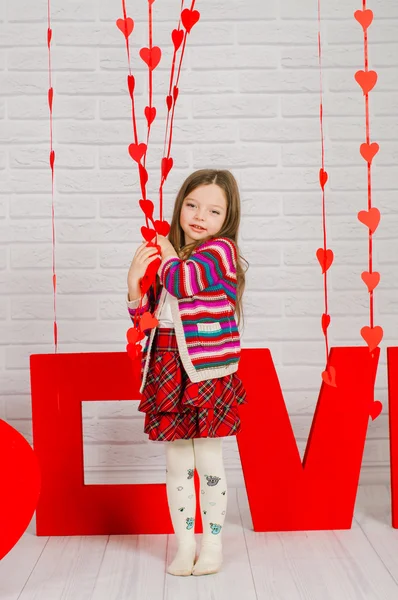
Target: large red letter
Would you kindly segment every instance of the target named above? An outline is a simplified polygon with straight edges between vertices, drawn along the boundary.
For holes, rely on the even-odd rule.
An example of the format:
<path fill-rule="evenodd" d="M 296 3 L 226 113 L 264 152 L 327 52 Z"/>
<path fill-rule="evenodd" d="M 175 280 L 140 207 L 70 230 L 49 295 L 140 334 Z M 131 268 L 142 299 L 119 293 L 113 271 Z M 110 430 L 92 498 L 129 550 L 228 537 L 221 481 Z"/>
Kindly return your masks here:
<path fill-rule="evenodd" d="M 337 388 L 322 383 L 303 462 L 301 460 L 270 352 L 265 349 L 245 349 L 242 354 L 241 371 L 250 402 L 240 407 L 243 429 L 237 437 L 253 524 L 255 531 L 276 531 L 346 529 L 351 527 L 356 495 L 369 416 L 374 400 L 374 386 L 380 350 L 376 349 L 371 355 L 367 347 L 331 348 L 329 364 L 335 367 Z"/>

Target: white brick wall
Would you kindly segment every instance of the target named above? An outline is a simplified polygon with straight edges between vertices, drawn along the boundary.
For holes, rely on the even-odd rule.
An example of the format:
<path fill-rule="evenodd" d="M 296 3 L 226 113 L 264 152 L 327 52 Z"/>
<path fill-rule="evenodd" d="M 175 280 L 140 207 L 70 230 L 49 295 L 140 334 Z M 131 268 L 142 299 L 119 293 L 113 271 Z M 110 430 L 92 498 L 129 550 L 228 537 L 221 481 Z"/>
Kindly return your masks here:
<path fill-rule="evenodd" d="M 316 1 L 203 0 L 196 3 L 202 17 L 191 33 L 185 56 L 175 122 L 173 150 L 175 165 L 165 188 L 165 217 L 170 218 L 176 189 L 192 170 L 212 165 L 233 170 L 241 186 L 243 215 L 240 242 L 242 253 L 250 263 L 244 303 L 246 322 L 241 345 L 271 348 L 302 456 L 319 390 L 323 356 L 320 316 L 323 310 L 322 277 L 314 252 L 322 245 L 321 202 L 317 173 L 320 165 L 319 98 Z M 124 301 L 128 267 L 140 239 L 141 215 L 136 171 L 126 151 L 131 138 L 130 104 L 126 91 L 126 57 L 123 39 L 114 22 L 121 14 L 121 3 L 108 0 L 52 0 L 54 115 L 54 147 L 56 154 L 56 268 L 58 279 L 57 309 L 60 352 L 123 351 L 129 322 Z M 53 352 L 51 264 L 51 211 L 47 91 L 46 0 L 0 0 L 0 415 L 31 440 L 29 354 Z M 330 345 L 362 345 L 359 329 L 368 322 L 368 296 L 359 275 L 367 266 L 367 233 L 355 215 L 366 206 L 366 166 L 358 151 L 365 138 L 364 100 L 353 74 L 363 67 L 363 32 L 352 16 L 362 3 L 349 0 L 322 1 L 322 23 L 327 184 L 328 242 L 336 257 L 329 274 L 331 326 Z M 368 2 L 376 17 L 369 31 L 369 66 L 378 71 L 379 81 L 370 95 L 371 139 L 381 145 L 373 166 L 373 203 L 382 211 L 382 220 L 374 239 L 374 268 L 382 273 L 375 297 L 375 322 L 385 328 L 376 397 L 384 403 L 383 414 L 374 423 L 370 421 L 361 481 L 389 481 L 388 417 L 385 348 L 398 342 L 398 202 L 397 198 L 398 118 L 398 4 L 389 0 Z M 161 444 L 151 444 L 142 432 L 143 415 L 136 411 L 136 402 L 84 405 L 87 481 L 164 481 L 164 452 Z M 154 74 L 154 103 L 160 115 L 153 127 L 148 163 L 150 175 L 149 196 L 157 201 L 158 167 L 164 133 L 165 97 L 171 55 L 170 32 L 177 22 L 178 0 L 158 0 L 154 5 L 154 43 L 160 45 L 165 56 Z M 146 44 L 146 1 L 127 4 L 137 24 L 131 39 L 137 80 L 137 111 L 141 116 L 146 102 L 146 72 L 136 50 Z M 235 437 L 224 443 L 230 484 L 243 485 Z M 139 131 L 144 135 L 144 118 L 139 117 Z"/>

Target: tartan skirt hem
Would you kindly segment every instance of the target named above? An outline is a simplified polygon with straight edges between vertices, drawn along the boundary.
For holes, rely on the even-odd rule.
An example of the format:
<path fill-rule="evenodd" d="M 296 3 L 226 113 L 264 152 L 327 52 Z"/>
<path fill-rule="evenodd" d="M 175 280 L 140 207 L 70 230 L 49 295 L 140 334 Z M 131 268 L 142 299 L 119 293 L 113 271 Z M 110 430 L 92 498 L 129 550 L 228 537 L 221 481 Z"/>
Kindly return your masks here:
<path fill-rule="evenodd" d="M 168 328 L 159 328 L 156 333 L 145 387 L 142 393 L 142 398 L 138 406 L 139 411 L 145 413 L 144 431 L 152 441 L 172 441 L 178 439 L 188 439 L 210 437 L 225 437 L 235 435 L 241 431 L 241 423 L 238 406 L 247 402 L 246 393 L 242 382 L 236 372 L 223 377 L 194 382 L 190 380 L 182 364 L 177 345 L 174 329 Z M 145 363 L 146 351 L 142 358 L 142 367 Z"/>

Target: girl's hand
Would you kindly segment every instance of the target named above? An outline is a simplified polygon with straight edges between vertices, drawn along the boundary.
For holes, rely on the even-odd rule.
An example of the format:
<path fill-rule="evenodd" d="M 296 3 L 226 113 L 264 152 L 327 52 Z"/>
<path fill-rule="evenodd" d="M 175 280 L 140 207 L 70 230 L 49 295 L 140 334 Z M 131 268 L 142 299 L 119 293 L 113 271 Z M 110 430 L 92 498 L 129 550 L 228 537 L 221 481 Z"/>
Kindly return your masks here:
<path fill-rule="evenodd" d="M 162 253 L 162 259 L 169 255 L 178 256 L 177 252 L 171 243 L 166 237 L 159 234 L 157 236 L 157 244 L 161 247 Z M 154 237 L 151 241 L 152 243 L 156 243 L 156 237 Z"/>
<path fill-rule="evenodd" d="M 128 274 L 128 282 L 133 284 L 137 284 L 144 275 L 149 264 L 159 255 L 157 249 L 154 247 L 150 247 L 146 246 L 147 242 L 145 240 L 137 249 L 133 259 L 130 266 Z"/>

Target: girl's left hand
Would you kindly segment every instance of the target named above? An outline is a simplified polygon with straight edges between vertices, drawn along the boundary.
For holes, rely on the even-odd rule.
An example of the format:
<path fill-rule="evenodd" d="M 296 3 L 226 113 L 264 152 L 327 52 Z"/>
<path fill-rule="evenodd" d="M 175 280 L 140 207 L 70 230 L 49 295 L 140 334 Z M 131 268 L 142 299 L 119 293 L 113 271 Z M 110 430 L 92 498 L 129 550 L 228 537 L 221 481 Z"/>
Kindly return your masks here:
<path fill-rule="evenodd" d="M 160 246 L 162 253 L 162 258 L 163 258 L 167 255 L 174 255 L 178 256 L 178 254 L 171 243 L 170 242 L 166 237 L 159 234 L 158 234 L 156 240 L 156 235 L 151 241 L 152 243 L 156 243 Z"/>

